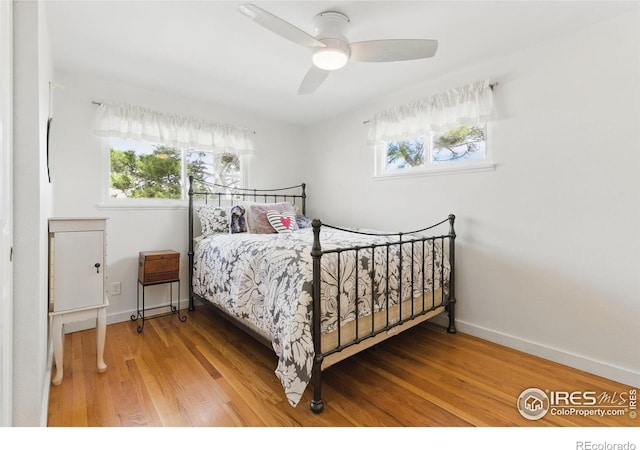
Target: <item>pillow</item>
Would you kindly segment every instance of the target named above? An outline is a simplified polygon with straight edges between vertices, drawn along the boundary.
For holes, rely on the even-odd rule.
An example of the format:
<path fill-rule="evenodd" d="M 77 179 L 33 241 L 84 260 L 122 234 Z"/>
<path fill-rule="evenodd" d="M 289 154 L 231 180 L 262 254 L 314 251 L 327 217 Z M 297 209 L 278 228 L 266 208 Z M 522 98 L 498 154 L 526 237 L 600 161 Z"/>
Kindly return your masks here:
<path fill-rule="evenodd" d="M 217 207 L 209 205 L 200 205 L 195 208 L 195 210 L 200 220 L 202 235 L 206 237 L 214 234 L 225 233 L 229 233 L 229 221 L 226 208 Z"/>
<path fill-rule="evenodd" d="M 268 234 L 276 232 L 267 217 L 267 211 L 272 210 L 281 213 L 287 212 L 295 215 L 295 210 L 292 204 L 287 202 L 283 202 L 279 203 L 274 203 L 266 204 L 254 203 L 249 206 L 249 215 L 247 223 L 249 233 L 264 234 Z"/>
<path fill-rule="evenodd" d="M 251 224 L 250 209 L 251 205 L 256 204 L 256 202 L 244 200 L 236 200 L 236 201 L 231 208 L 231 228 L 232 226 L 231 232 L 233 233 L 244 232 L 251 233 Z M 233 219 L 234 211 L 235 207 L 235 212 L 237 225 L 234 224 L 234 217 Z M 233 231 L 236 230 L 241 230 L 239 231 Z"/>
<path fill-rule="evenodd" d="M 299 214 L 295 216 L 296 222 L 299 229 L 308 228 L 312 227 L 312 224 L 310 219 L 303 215 Z"/>
<path fill-rule="evenodd" d="M 280 212 L 273 210 L 268 210 L 266 214 L 269 222 L 273 228 L 277 233 L 281 233 L 290 232 L 294 230 L 298 229 L 296 221 L 296 214 L 289 212 Z"/>
<path fill-rule="evenodd" d="M 231 233 L 247 233 L 246 207 L 240 204 L 235 204 L 230 209 L 230 216 L 231 216 L 229 225 Z"/>

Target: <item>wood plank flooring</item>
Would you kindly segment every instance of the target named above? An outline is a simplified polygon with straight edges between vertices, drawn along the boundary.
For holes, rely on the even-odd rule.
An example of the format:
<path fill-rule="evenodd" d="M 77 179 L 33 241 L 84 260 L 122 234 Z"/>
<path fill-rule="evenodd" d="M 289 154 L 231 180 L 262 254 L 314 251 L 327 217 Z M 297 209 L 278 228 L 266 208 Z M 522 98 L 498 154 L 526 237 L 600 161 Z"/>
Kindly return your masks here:
<path fill-rule="evenodd" d="M 143 333 L 137 333 L 135 322 L 108 325 L 105 351 L 106 373 L 98 374 L 95 365 L 95 329 L 65 335 L 64 378 L 60 386 L 51 386 L 48 420 L 48 427 L 451 427 L 638 427 L 640 418 L 631 418 L 628 409 L 623 416 L 548 415 L 532 422 L 521 416 L 516 407 L 517 399 L 523 390 L 532 387 L 554 391 L 589 391 L 623 394 L 627 400 L 630 387 L 459 333 L 452 335 L 440 327 L 428 325 L 410 330 L 326 370 L 323 376 L 323 399 L 326 407 L 320 415 L 309 411 L 310 388 L 296 408 L 290 406 L 274 373 L 276 358 L 271 351 L 205 307 L 199 307 L 183 324 L 173 315 L 146 321 Z"/>

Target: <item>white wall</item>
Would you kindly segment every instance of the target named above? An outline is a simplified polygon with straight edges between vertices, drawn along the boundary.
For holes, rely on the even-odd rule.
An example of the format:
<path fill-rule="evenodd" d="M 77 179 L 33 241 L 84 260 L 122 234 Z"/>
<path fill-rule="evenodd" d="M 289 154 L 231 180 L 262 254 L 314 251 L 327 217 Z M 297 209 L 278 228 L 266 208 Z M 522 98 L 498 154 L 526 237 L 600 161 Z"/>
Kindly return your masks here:
<path fill-rule="evenodd" d="M 47 257 L 48 243 L 48 228 L 47 219 L 51 210 L 51 186 L 48 181 L 46 167 L 46 125 L 48 113 L 49 90 L 52 68 L 46 21 L 42 12 L 42 6 L 36 2 L 14 2 L 14 59 L 14 258 L 14 297 L 13 397 L 13 426 L 38 426 L 46 423 L 46 409 L 48 398 L 50 361 L 48 357 Z"/>
<path fill-rule="evenodd" d="M 186 208 L 170 209 L 106 209 L 98 206 L 101 202 L 101 182 L 108 177 L 108 167 L 101 163 L 102 140 L 92 135 L 96 109 L 93 100 L 114 100 L 145 106 L 158 111 L 192 116 L 224 123 L 242 125 L 255 130 L 255 154 L 251 157 L 249 179 L 252 187 L 286 186 L 303 182 L 300 172 L 301 160 L 299 145 L 302 139 L 298 129 L 272 122 L 267 119 L 201 102 L 172 96 L 79 74 L 58 73 L 55 80 L 66 87 L 55 96 L 51 154 L 52 160 L 51 172 L 54 192 L 54 216 L 93 216 L 108 217 L 107 230 L 107 258 L 109 283 L 121 281 L 121 295 L 109 297 L 108 322 L 126 321 L 136 309 L 136 299 L 138 252 L 143 251 L 171 249 L 181 252 L 181 306 L 186 307 L 188 296 L 188 217 Z M 148 287 L 145 294 L 147 306 L 163 304 L 169 301 L 169 285 Z"/>
<path fill-rule="evenodd" d="M 11 2 L 0 2 L 0 259 L 0 427 L 12 426 L 13 406 L 13 385 L 12 381 L 13 355 L 13 265 L 12 261 L 13 237 L 13 141 L 12 134 L 13 122 L 12 118 L 13 96 L 13 13 Z"/>
<path fill-rule="evenodd" d="M 640 235 L 640 165 L 638 123 L 640 116 L 640 56 L 639 16 L 631 13 L 536 46 L 423 84 L 376 101 L 354 113 L 335 118 L 306 130 L 308 154 L 305 171 L 312 196 L 312 214 L 329 223 L 408 231 L 431 223 L 453 213 L 457 216 L 457 317 L 460 330 L 636 386 L 640 385 L 640 283 Z M 378 111 L 484 78 L 501 83 L 495 91 L 496 120 L 491 123 L 488 138 L 498 164 L 496 171 L 373 181 L 373 152 L 366 144 L 367 129 L 363 122 Z"/>

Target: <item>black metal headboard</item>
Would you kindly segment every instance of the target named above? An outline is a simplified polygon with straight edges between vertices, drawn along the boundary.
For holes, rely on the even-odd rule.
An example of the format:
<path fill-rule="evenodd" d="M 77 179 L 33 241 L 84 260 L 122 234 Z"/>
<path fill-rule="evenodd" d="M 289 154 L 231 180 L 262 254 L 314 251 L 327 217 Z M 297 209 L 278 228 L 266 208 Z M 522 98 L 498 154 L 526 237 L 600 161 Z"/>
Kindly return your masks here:
<path fill-rule="evenodd" d="M 213 204 L 218 206 L 227 205 L 232 206 L 233 201 L 251 201 L 265 203 L 291 202 L 294 206 L 300 205 L 301 214 L 306 215 L 306 183 L 294 186 L 272 189 L 255 189 L 231 187 L 195 179 L 189 175 L 188 205 L 189 249 L 188 253 L 189 261 L 189 310 L 193 310 L 193 289 L 192 285 L 194 250 L 194 198 L 200 199 L 207 204 Z"/>
<path fill-rule="evenodd" d="M 197 180 L 190 176 L 189 179 L 189 204 L 191 209 L 195 196 L 203 199 L 204 203 L 212 203 L 220 206 L 224 203 L 229 203 L 235 200 L 260 202 L 264 203 L 275 202 L 273 203 L 290 201 L 295 207 L 300 203 L 302 215 L 306 215 L 306 183 L 298 185 L 287 187 L 271 189 L 257 189 L 230 187 L 201 180 Z"/>

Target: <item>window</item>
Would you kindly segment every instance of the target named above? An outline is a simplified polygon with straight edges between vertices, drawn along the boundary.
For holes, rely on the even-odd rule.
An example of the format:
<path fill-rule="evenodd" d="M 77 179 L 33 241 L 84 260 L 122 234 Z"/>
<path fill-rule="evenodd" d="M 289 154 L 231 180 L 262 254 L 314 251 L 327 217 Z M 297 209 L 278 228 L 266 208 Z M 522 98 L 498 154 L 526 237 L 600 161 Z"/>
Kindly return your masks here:
<path fill-rule="evenodd" d="M 186 154 L 187 166 L 187 175 L 194 175 L 195 184 L 194 188 L 201 192 L 208 192 L 209 188 L 200 184 L 198 179 L 206 182 L 231 187 L 241 187 L 242 176 L 241 167 L 241 159 L 238 155 L 230 153 L 221 153 L 215 154 L 211 152 L 201 151 L 192 148 L 187 150 Z"/>
<path fill-rule="evenodd" d="M 105 148 L 103 154 L 104 174 L 102 207 L 130 207 L 155 208 L 183 206 L 187 196 L 189 174 L 212 183 L 238 187 L 244 177 L 246 155 L 251 155 L 254 147 L 253 140 L 254 132 L 246 127 L 215 122 L 209 120 L 157 111 L 141 106 L 111 101 L 98 102 L 94 131 L 94 135 L 104 138 Z"/>
<path fill-rule="evenodd" d="M 375 149 L 375 177 L 386 177 L 474 170 L 492 170 L 495 165 L 491 162 L 487 137 L 488 125 L 492 119 L 493 89 L 496 83 L 491 84 L 488 80 L 480 80 L 448 91 L 378 112 L 369 121 L 369 141 Z"/>
<path fill-rule="evenodd" d="M 240 186 L 242 162 L 240 156 L 230 153 L 216 153 L 190 148 L 183 150 L 178 147 L 139 140 L 109 137 L 109 198 L 182 200 L 187 197 L 188 175 L 207 182 L 232 186 Z"/>
<path fill-rule="evenodd" d="M 461 125 L 455 128 L 434 135 L 432 141 L 432 150 L 430 160 L 432 164 L 440 164 L 449 163 L 457 161 L 471 161 L 486 160 L 487 156 L 486 139 L 486 125 L 472 126 Z"/>
<path fill-rule="evenodd" d="M 418 138 L 395 141 L 389 141 L 385 143 L 386 163 L 385 170 L 395 170 L 416 167 L 425 167 L 424 135 Z"/>
<path fill-rule="evenodd" d="M 412 137 L 402 140 L 392 140 L 384 142 L 379 146 L 376 168 L 376 176 L 391 176 L 417 174 L 435 172 L 464 170 L 493 167 L 488 156 L 486 133 L 486 124 L 475 126 L 460 125 L 443 132 L 433 132 L 416 138 Z"/>

